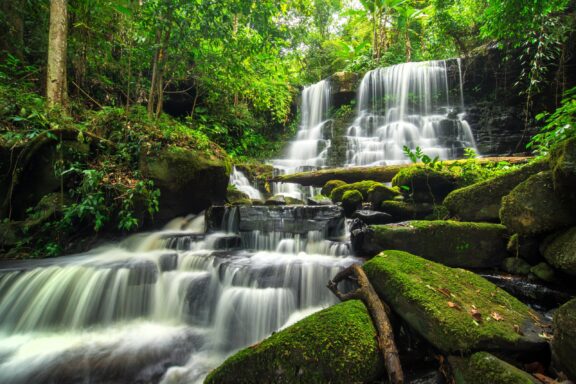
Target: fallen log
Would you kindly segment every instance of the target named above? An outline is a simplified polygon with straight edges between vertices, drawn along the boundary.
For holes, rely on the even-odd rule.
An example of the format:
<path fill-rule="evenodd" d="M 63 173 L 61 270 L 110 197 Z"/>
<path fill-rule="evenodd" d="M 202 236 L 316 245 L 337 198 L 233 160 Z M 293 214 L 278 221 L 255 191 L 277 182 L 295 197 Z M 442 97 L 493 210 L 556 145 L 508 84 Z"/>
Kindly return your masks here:
<path fill-rule="evenodd" d="M 362 300 L 369 312 L 378 333 L 377 339 L 379 348 L 382 353 L 389 380 L 393 384 L 400 384 L 404 383 L 404 378 L 398 351 L 395 343 L 393 330 L 388 315 L 391 311 L 384 302 L 382 302 L 369 281 L 361 266 L 355 264 L 341 271 L 328 283 L 327 287 L 342 301 L 358 299 Z M 356 277 L 359 288 L 354 291 L 347 293 L 343 293 L 338 290 L 338 283 L 353 275 Z"/>
<path fill-rule="evenodd" d="M 341 180 L 347 183 L 351 183 L 366 180 L 372 180 L 382 182 L 390 182 L 395 175 L 402 169 L 416 164 L 409 164 L 403 164 L 383 166 L 368 166 L 356 167 L 334 168 L 314 171 L 302 172 L 286 175 L 277 176 L 268 179 L 269 182 L 276 182 L 295 183 L 305 186 L 322 187 L 327 181 L 334 180 Z M 521 164 L 529 161 L 532 157 L 488 157 L 476 159 L 480 164 L 505 161 L 511 164 Z M 441 163 L 448 165 L 469 161 L 467 160 L 446 160 Z M 421 163 L 416 163 L 422 165 Z"/>

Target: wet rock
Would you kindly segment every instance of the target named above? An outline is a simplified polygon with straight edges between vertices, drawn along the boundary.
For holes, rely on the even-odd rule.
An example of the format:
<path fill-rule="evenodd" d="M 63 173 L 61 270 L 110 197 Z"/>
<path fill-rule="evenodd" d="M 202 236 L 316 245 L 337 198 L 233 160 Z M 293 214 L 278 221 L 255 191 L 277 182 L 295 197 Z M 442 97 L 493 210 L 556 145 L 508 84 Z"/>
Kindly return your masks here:
<path fill-rule="evenodd" d="M 502 175 L 462 188 L 452 191 L 446 198 L 443 203 L 448 209 L 451 215 L 457 217 L 463 221 L 498 222 L 500 218 L 499 213 L 501 206 L 502 198 L 507 195 L 520 183 L 524 181 L 529 177 L 534 174 L 544 170 L 549 167 L 546 161 L 536 161 L 521 168 L 506 174 Z"/>
<path fill-rule="evenodd" d="M 542 331 L 537 325 L 529 308 L 518 300 L 485 279 L 467 270 L 450 268 L 403 251 L 386 251 L 366 262 L 363 268 L 380 297 L 419 334 L 444 353 L 455 353 L 479 350 L 522 351 L 537 351 L 546 349 L 548 343 L 537 335 Z"/>
<path fill-rule="evenodd" d="M 391 215 L 384 212 L 375 211 L 371 210 L 358 210 L 352 214 L 352 218 L 356 218 L 361 220 L 365 223 L 371 225 L 378 224 L 383 225 L 381 224 L 386 224 L 393 223 L 394 219 Z"/>
<path fill-rule="evenodd" d="M 387 201 L 383 201 L 380 206 L 380 210 L 389 214 L 394 217 L 395 222 L 410 220 L 417 220 L 424 219 L 428 216 L 433 213 L 435 205 L 427 203 L 414 203 L 401 201 L 389 200 Z"/>
<path fill-rule="evenodd" d="M 371 203 L 373 207 L 379 207 L 383 201 L 388 200 L 393 200 L 395 197 L 400 196 L 399 192 L 396 190 L 388 187 L 381 184 L 375 184 L 368 189 L 367 201 Z"/>
<path fill-rule="evenodd" d="M 249 195 L 235 188 L 231 188 L 229 185 L 227 192 L 226 198 L 228 202 L 229 203 L 233 205 L 251 205 L 252 203 L 251 199 L 250 199 Z"/>
<path fill-rule="evenodd" d="M 528 263 L 535 264 L 541 261 L 542 257 L 541 253 L 539 249 L 541 241 L 539 237 L 531 237 L 519 236 L 517 233 L 511 236 L 507 245 L 507 249 L 509 253 L 516 257 L 520 257 L 528 262 Z"/>
<path fill-rule="evenodd" d="M 550 167 L 552 171 L 552 174 L 554 189 L 559 196 L 564 200 L 573 204 L 576 202 L 576 138 L 572 138 L 567 140 L 566 140 L 553 148 L 550 154 Z"/>
<path fill-rule="evenodd" d="M 286 205 L 287 203 L 284 195 L 276 195 L 269 198 L 265 201 L 265 205 L 272 206 L 277 206 Z"/>
<path fill-rule="evenodd" d="M 160 255 L 158 264 L 161 272 L 171 271 L 176 269 L 178 264 L 178 254 L 176 253 L 170 253 L 168 254 Z"/>
<path fill-rule="evenodd" d="M 566 227 L 576 223 L 576 215 L 573 214 L 574 207 L 568 206 L 563 203 L 554 192 L 551 171 L 546 172 L 541 172 L 532 176 L 525 181 L 521 183 L 502 199 L 502 208 L 500 212 L 501 221 L 508 229 L 512 233 L 517 233 L 523 236 L 530 236 L 549 232 Z"/>
<path fill-rule="evenodd" d="M 321 194 L 325 196 L 330 196 L 332 191 L 336 188 L 340 187 L 347 184 L 347 183 L 341 180 L 331 180 L 327 182 L 326 182 L 322 188 L 321 190 Z"/>
<path fill-rule="evenodd" d="M 427 167 L 417 166 L 401 169 L 392 180 L 392 185 L 405 190 L 407 195 L 415 202 L 424 203 L 435 203 L 440 204 L 448 194 L 458 187 L 458 182 L 457 178 L 453 173 L 443 170 L 438 170 Z"/>
<path fill-rule="evenodd" d="M 331 191 L 330 198 L 335 202 L 340 202 L 345 192 L 353 190 L 357 190 L 361 193 L 364 200 L 368 201 L 369 197 L 369 191 L 378 188 L 377 190 L 379 194 L 387 194 L 392 198 L 395 196 L 399 195 L 399 192 L 385 186 L 381 183 L 374 181 L 368 180 L 358 182 L 344 185 L 336 188 Z"/>
<path fill-rule="evenodd" d="M 576 226 L 570 229 L 557 234 L 552 235 L 547 239 L 543 245 L 543 254 L 545 259 L 554 267 L 562 271 L 571 275 L 576 276 Z"/>
<path fill-rule="evenodd" d="M 562 371 L 572 380 L 576 380 L 576 299 L 573 299 L 559 308 L 554 315 L 554 337 L 551 343 L 552 357 L 554 366 L 558 371 Z"/>
<path fill-rule="evenodd" d="M 205 219 L 207 232 L 219 231 L 223 229 L 222 226 L 223 221 L 227 208 L 222 205 L 218 206 L 214 205 L 209 207 L 206 211 L 205 215 Z"/>
<path fill-rule="evenodd" d="M 355 190 L 348 190 L 343 194 L 342 201 L 342 206 L 344 210 L 346 217 L 350 217 L 355 211 L 362 208 L 363 199 L 362 195 L 359 191 Z"/>
<path fill-rule="evenodd" d="M 322 382 L 339 383 L 362 382 L 371 382 L 379 378 L 384 374 L 382 360 L 376 342 L 376 332 L 365 306 L 359 301 L 355 300 L 341 303 L 312 315 L 285 329 L 278 332 L 261 342 L 238 352 L 209 374 L 205 384 L 248 383 L 266 382 L 271 383 Z"/>
<path fill-rule="evenodd" d="M 307 198 L 307 204 L 313 206 L 327 205 L 331 205 L 333 204 L 331 200 L 327 197 L 322 195 L 318 195 L 316 196 Z"/>
<path fill-rule="evenodd" d="M 547 263 L 543 262 L 542 262 L 532 267 L 531 266 L 530 272 L 535 276 L 541 280 L 548 282 L 553 282 L 557 279 L 556 278 L 554 271 Z"/>
<path fill-rule="evenodd" d="M 396 224 L 370 226 L 368 231 L 364 231 L 362 242 L 355 241 L 353 232 L 352 237 L 352 243 L 357 255 L 372 256 L 384 250 L 400 250 L 419 255 L 423 257 L 452 267 L 475 268 L 486 268 L 500 266 L 503 259 L 507 257 L 505 236 L 506 232 L 505 228 L 499 224 L 477 223 L 466 223 L 451 221 L 410 221 Z"/>
<path fill-rule="evenodd" d="M 530 273 L 531 265 L 527 263 L 527 262 L 520 258 L 514 257 L 510 257 L 504 259 L 502 263 L 502 269 L 506 272 L 517 275 L 527 275 Z"/>
<path fill-rule="evenodd" d="M 451 356 L 448 359 L 452 372 L 455 384 L 542 384 L 534 376 L 502 360 L 487 352 L 478 352 L 467 358 Z"/>

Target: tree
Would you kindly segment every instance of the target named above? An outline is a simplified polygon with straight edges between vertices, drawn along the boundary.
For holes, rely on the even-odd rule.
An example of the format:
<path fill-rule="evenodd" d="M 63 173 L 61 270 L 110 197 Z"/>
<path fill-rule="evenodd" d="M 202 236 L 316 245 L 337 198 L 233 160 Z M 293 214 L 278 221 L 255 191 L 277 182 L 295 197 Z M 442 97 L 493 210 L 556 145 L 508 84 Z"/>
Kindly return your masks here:
<path fill-rule="evenodd" d="M 47 79 L 47 84 L 46 91 L 48 106 L 52 107 L 59 106 L 65 107 L 67 103 L 67 75 L 66 68 L 68 15 L 67 4 L 67 0 L 51 0 L 50 11 L 49 41 L 48 48 Z"/>

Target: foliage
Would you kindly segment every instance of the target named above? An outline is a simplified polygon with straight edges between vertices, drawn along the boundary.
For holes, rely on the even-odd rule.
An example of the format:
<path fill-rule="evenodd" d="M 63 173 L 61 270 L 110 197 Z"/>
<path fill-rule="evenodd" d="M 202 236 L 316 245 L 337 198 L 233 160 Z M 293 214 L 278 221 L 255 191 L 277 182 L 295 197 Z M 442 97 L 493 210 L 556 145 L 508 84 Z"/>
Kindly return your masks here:
<path fill-rule="evenodd" d="M 544 113 L 540 113 L 535 117 L 540 121 L 545 121 L 546 125 L 541 128 L 539 133 L 533 136 L 527 146 L 528 149 L 532 149 L 540 157 L 545 156 L 553 146 L 569 138 L 576 136 L 576 86 L 566 92 L 560 106 L 552 114 Z"/>

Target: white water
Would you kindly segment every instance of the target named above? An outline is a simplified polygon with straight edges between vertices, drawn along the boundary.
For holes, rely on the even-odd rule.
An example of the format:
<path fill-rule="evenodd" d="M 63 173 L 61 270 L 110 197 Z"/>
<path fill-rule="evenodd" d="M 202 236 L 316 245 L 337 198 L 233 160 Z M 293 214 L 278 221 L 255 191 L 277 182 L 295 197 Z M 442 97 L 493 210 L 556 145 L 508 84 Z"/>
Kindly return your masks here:
<path fill-rule="evenodd" d="M 250 199 L 262 200 L 262 196 L 258 189 L 252 186 L 250 182 L 246 176 L 234 166 L 232 172 L 230 176 L 230 184 L 236 187 L 240 191 L 248 195 Z"/>
<path fill-rule="evenodd" d="M 245 250 L 224 250 L 220 240 L 239 236 L 229 233 L 203 234 L 180 228 L 205 226 L 197 217 L 172 221 L 168 230 L 133 237 L 118 245 L 99 249 L 88 255 L 56 259 L 37 267 L 31 262 L 0 271 L 0 383 L 58 383 L 62 382 L 113 383 L 137 382 L 196 383 L 234 351 L 263 339 L 274 331 L 335 302 L 325 285 L 340 269 L 354 262 L 346 245 L 326 240 L 320 230 L 305 234 L 242 232 Z M 230 230 L 237 228 L 238 214 L 235 209 L 225 217 L 224 227 Z"/>
<path fill-rule="evenodd" d="M 465 148 L 476 148 L 469 124 L 464 119 L 461 68 L 458 60 L 458 77 L 460 94 L 458 100 L 451 100 L 446 61 L 415 62 L 396 65 L 371 71 L 365 75 L 360 85 L 358 97 L 359 101 L 358 116 L 347 132 L 347 166 L 394 164 L 409 161 L 403 151 L 404 146 L 414 149 L 419 146 L 425 154 L 442 159 L 461 157 Z"/>

